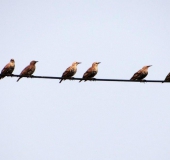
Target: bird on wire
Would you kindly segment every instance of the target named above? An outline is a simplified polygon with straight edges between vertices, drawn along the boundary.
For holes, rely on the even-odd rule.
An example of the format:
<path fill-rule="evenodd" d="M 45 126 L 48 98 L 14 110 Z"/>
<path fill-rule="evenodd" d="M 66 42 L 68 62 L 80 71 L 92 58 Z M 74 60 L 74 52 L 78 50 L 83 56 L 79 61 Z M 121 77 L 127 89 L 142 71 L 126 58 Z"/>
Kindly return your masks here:
<path fill-rule="evenodd" d="M 93 77 L 97 74 L 98 70 L 98 64 L 102 63 L 100 62 L 94 62 L 90 68 L 85 72 L 82 78 L 85 79 L 84 81 L 86 81 L 89 79 L 93 79 L 94 81 L 94 78 Z M 80 82 L 83 80 L 78 81 Z M 87 79 L 87 80 L 86 80 L 86 79 Z"/>
<path fill-rule="evenodd" d="M 0 79 L 4 78 L 6 75 L 12 75 L 12 71 L 13 72 L 15 67 L 15 63 L 14 59 L 11 59 L 9 63 L 2 69 Z"/>
<path fill-rule="evenodd" d="M 170 72 L 166 77 L 164 81 L 166 82 L 170 82 Z M 163 82 L 162 81 L 162 83 L 163 83 Z"/>
<path fill-rule="evenodd" d="M 149 66 L 144 66 L 144 67 L 134 74 L 130 80 L 134 80 L 132 81 L 137 80 L 143 80 L 148 74 L 148 68 L 152 66 L 153 65 L 147 65 Z"/>
<path fill-rule="evenodd" d="M 34 60 L 29 63 L 31 64 L 27 66 L 20 74 L 21 77 L 18 78 L 17 82 L 23 77 L 21 76 L 26 76 L 31 77 L 31 76 L 34 72 L 36 68 L 35 64 L 39 61 L 34 61 Z"/>
<path fill-rule="evenodd" d="M 77 65 L 82 63 L 80 62 L 73 62 L 71 66 L 67 68 L 63 74 L 62 73 L 62 78 L 59 83 L 60 83 L 64 80 L 66 79 L 73 78 L 74 74 L 75 75 L 77 71 Z"/>

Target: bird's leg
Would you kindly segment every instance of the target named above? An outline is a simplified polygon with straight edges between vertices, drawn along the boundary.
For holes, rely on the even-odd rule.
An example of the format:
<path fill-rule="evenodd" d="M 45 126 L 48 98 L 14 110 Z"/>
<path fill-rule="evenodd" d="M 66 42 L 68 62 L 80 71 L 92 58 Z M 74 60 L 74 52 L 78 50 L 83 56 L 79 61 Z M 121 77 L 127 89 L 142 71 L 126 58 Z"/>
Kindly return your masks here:
<path fill-rule="evenodd" d="M 69 80 L 73 80 L 75 78 L 73 77 L 69 77 Z"/>
<path fill-rule="evenodd" d="M 5 76 L 12 76 L 10 75 L 12 74 L 9 73 L 5 74 Z"/>
<path fill-rule="evenodd" d="M 140 82 L 146 83 L 146 80 L 144 79 L 143 78 Z"/>
<path fill-rule="evenodd" d="M 96 81 L 96 78 L 92 78 L 93 81 Z"/>

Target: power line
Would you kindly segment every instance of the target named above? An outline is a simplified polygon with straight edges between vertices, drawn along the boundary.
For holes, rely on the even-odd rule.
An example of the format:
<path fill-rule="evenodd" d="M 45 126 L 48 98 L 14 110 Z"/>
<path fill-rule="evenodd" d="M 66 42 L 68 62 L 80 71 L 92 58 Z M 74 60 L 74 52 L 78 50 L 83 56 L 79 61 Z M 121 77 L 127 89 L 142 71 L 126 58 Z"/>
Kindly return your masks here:
<path fill-rule="evenodd" d="M 168 83 L 170 82 L 166 82 L 163 80 L 142 80 L 144 81 L 139 80 L 131 81 L 133 80 L 121 79 L 103 79 L 97 78 L 91 79 L 75 78 L 71 78 L 69 79 L 69 78 L 65 80 L 84 80 L 97 81 L 101 81 L 116 82 L 141 82 L 145 83 L 143 82 L 152 83 Z M 12 75 L 7 75 L 5 76 L 12 77 L 21 77 L 31 78 L 35 78 L 50 79 L 63 79 L 62 77 L 58 77 L 44 76 L 30 76 L 28 77 L 28 76 Z M 1 73 L 0 75 L 1 77 Z"/>

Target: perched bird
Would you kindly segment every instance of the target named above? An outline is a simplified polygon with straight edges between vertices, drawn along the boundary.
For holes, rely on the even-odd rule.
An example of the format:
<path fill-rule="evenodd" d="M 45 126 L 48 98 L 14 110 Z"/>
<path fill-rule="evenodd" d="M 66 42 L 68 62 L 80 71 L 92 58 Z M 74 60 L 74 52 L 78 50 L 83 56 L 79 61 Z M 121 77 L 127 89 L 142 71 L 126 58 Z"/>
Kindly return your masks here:
<path fill-rule="evenodd" d="M 35 64 L 39 61 L 34 61 L 34 60 L 30 62 L 30 66 L 29 64 L 20 74 L 21 77 L 18 78 L 17 83 L 22 77 L 23 76 L 31 76 L 34 72 L 36 67 Z"/>
<path fill-rule="evenodd" d="M 129 80 L 141 80 L 145 78 L 148 74 L 148 68 L 152 66 L 153 65 L 147 65 L 149 66 L 145 66 L 133 75 L 133 77 Z"/>
<path fill-rule="evenodd" d="M 169 80 L 170 82 L 170 72 L 166 77 L 164 81 L 168 82 Z M 162 83 L 163 83 L 163 82 L 162 81 Z"/>
<path fill-rule="evenodd" d="M 98 70 L 98 64 L 102 63 L 100 62 L 95 62 L 91 65 L 93 66 L 89 68 L 84 74 L 82 78 L 85 79 L 89 79 L 92 78 L 97 74 Z M 78 81 L 80 82 L 83 80 Z M 85 81 L 86 81 L 87 80 L 85 80 Z"/>
<path fill-rule="evenodd" d="M 12 73 L 15 67 L 15 63 L 14 59 L 11 59 L 9 63 L 2 69 L 0 79 L 4 78 L 6 74 L 7 75 L 12 75 Z"/>
<path fill-rule="evenodd" d="M 67 79 L 68 78 L 72 78 L 70 77 L 74 76 L 77 71 L 77 65 L 82 63 L 80 62 L 73 62 L 71 66 L 67 68 L 63 74 L 62 75 L 63 80 L 62 78 L 59 83 L 63 82 L 61 81 Z"/>

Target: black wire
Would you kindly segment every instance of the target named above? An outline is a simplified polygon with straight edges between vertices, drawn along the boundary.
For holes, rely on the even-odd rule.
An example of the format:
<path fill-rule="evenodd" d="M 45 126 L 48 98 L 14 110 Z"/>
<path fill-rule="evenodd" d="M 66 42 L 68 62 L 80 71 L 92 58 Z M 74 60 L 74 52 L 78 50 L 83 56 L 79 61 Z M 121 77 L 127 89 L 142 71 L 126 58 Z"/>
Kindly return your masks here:
<path fill-rule="evenodd" d="M 103 81 L 118 82 L 141 82 L 156 83 L 170 83 L 163 80 L 141 80 L 143 81 L 139 80 L 135 80 L 135 81 L 124 79 L 101 79 L 97 78 L 91 79 L 74 78 L 70 78 L 70 79 L 68 77 L 68 80 L 84 80 L 97 81 Z M 51 79 L 63 79 L 62 77 L 58 77 L 44 76 L 29 76 L 31 77 L 26 76 L 14 75 L 6 75 L 9 77 L 23 77 L 32 78 L 36 78 Z"/>

